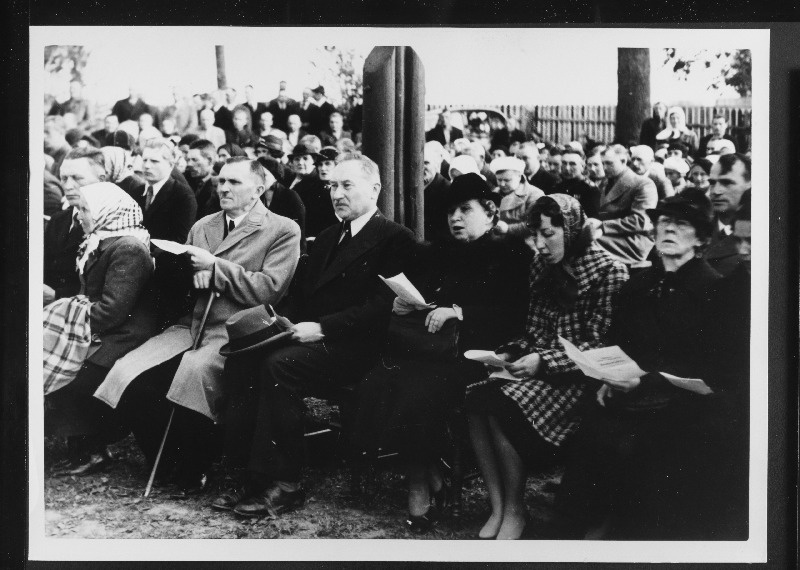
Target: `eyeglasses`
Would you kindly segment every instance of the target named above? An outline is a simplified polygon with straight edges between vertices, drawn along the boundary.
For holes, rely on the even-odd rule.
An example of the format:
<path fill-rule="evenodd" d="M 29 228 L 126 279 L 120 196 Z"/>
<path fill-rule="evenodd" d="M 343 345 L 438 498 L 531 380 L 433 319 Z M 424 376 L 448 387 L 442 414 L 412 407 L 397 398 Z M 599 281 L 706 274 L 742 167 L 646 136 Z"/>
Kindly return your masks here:
<path fill-rule="evenodd" d="M 691 223 L 686 220 L 669 216 L 661 215 L 656 221 L 656 225 L 662 227 L 666 226 L 671 224 L 681 229 L 685 229 L 693 227 Z"/>

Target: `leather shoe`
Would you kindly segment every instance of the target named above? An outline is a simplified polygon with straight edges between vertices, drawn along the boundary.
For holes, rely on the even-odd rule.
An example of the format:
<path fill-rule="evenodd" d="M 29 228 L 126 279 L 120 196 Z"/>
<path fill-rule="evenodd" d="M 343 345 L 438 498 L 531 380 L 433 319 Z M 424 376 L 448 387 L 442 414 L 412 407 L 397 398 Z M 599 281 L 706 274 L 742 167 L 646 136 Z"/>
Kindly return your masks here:
<path fill-rule="evenodd" d="M 113 461 L 113 459 L 108 450 L 104 450 L 101 452 L 91 454 L 87 461 L 66 472 L 69 475 L 76 476 L 80 476 L 92 474 L 99 472 L 107 468 Z"/>
<path fill-rule="evenodd" d="M 231 487 L 221 494 L 212 502 L 211 507 L 216 510 L 231 511 L 241 502 L 253 495 L 253 491 L 252 487 L 244 484 L 238 484 Z"/>
<path fill-rule="evenodd" d="M 273 485 L 268 487 L 264 490 L 249 497 L 240 502 L 234 507 L 233 512 L 238 515 L 246 517 L 270 516 L 275 517 L 281 514 L 303 505 L 306 497 L 305 491 L 301 488 L 295 491 L 284 491 L 278 485 Z"/>
<path fill-rule="evenodd" d="M 190 478 L 184 478 L 176 483 L 177 490 L 170 493 L 169 497 L 173 499 L 186 499 L 204 493 L 208 487 L 208 478 L 206 474 L 200 474 Z"/>

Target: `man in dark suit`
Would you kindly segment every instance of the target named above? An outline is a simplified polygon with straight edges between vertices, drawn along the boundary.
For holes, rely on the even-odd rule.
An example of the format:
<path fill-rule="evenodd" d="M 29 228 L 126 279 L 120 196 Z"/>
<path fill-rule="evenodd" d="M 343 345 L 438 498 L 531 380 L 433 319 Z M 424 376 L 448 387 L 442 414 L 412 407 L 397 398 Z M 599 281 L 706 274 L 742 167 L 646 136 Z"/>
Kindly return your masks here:
<path fill-rule="evenodd" d="M 600 200 L 600 190 L 584 178 L 584 168 L 585 158 L 583 152 L 569 147 L 562 155 L 562 179 L 554 188 L 552 193 L 560 193 L 570 195 L 578 200 L 587 216 L 594 218 L 598 216 Z"/>
<path fill-rule="evenodd" d="M 343 139 L 352 139 L 352 135 L 351 132 L 342 130 L 344 122 L 343 117 L 340 113 L 335 112 L 331 114 L 329 121 L 329 125 L 325 130 L 320 133 L 320 139 L 323 146 L 335 146 L 337 142 Z"/>
<path fill-rule="evenodd" d="M 463 132 L 459 129 L 451 126 L 451 119 L 449 110 L 445 109 L 440 113 L 437 125 L 432 129 L 426 133 L 426 142 L 431 141 L 436 141 L 446 147 L 456 140 L 463 137 Z"/>
<path fill-rule="evenodd" d="M 450 181 L 444 178 L 440 172 L 443 159 L 443 147 L 436 141 L 429 141 L 424 148 L 423 164 L 424 200 L 424 237 L 426 241 L 433 242 L 445 239 L 451 236 L 447 219 L 446 195 L 450 186 Z"/>
<path fill-rule="evenodd" d="M 377 164 L 365 157 L 345 160 L 336 166 L 332 176 L 331 200 L 342 223 L 329 228 L 319 235 L 304 271 L 298 274 L 289 302 L 281 311 L 292 321 L 292 342 L 284 346 L 240 360 L 230 357 L 225 369 L 242 385 L 240 374 L 254 363 L 259 363 L 257 383 L 229 403 L 228 414 L 238 415 L 252 402 L 256 403 L 254 427 L 248 452 L 246 479 L 238 486 L 219 496 L 212 506 L 221 510 L 231 509 L 240 516 L 258 516 L 280 513 L 302 504 L 305 496 L 300 481 L 303 451 L 302 398 L 338 385 L 353 384 L 376 363 L 386 333 L 394 294 L 379 280 L 378 275 L 392 276 L 403 270 L 403 258 L 415 243 L 409 230 L 384 218 L 376 208 L 381 185 Z M 229 441 L 248 439 L 246 435 L 227 433 Z M 251 363 L 240 369 L 245 359 Z"/>
<path fill-rule="evenodd" d="M 193 191 L 197 205 L 197 219 L 216 212 L 220 211 L 219 199 L 217 195 L 217 189 L 218 179 L 214 174 L 213 168 L 218 158 L 214 144 L 207 140 L 200 139 L 190 143 L 187 155 L 187 162 L 186 173 L 190 187 Z"/>
<path fill-rule="evenodd" d="M 522 144 L 518 153 L 516 156 L 525 162 L 525 170 L 524 175 L 529 184 L 541 189 L 547 194 L 553 193 L 553 189 L 558 181 L 556 177 L 542 168 L 539 150 L 535 142 L 527 142 Z"/>
<path fill-rule="evenodd" d="M 306 236 L 314 238 L 325 229 L 338 221 L 335 215 L 325 181 L 320 179 L 315 163 L 323 157 L 315 152 L 310 143 L 302 143 L 297 145 L 289 156 L 296 177 L 290 186 L 302 199 L 306 213 Z"/>
<path fill-rule="evenodd" d="M 129 120 L 137 121 L 142 114 L 147 113 L 155 116 L 152 109 L 141 97 L 139 90 L 134 86 L 129 87 L 129 97 L 116 102 L 112 108 L 111 113 L 117 116 L 119 124 Z"/>
<path fill-rule="evenodd" d="M 171 177 L 175 160 L 172 144 L 164 139 L 154 139 L 147 142 L 142 152 L 143 174 L 146 183 L 142 194 L 133 197 L 143 210 L 143 224 L 153 238 L 185 243 L 189 231 L 196 220 L 197 208 L 197 201 L 190 187 L 181 185 Z M 191 301 L 188 296 L 191 290 L 191 273 L 183 257 L 163 254 L 156 252 L 156 270 L 153 282 L 158 290 L 158 301 L 159 313 L 163 318 L 163 326 L 171 324 L 191 308 Z"/>
<path fill-rule="evenodd" d="M 313 100 L 306 110 L 305 120 L 308 124 L 308 133 L 318 136 L 329 126 L 331 116 L 336 110 L 334 106 L 326 99 L 324 87 L 320 85 L 312 90 Z"/>
<path fill-rule="evenodd" d="M 268 102 L 266 107 L 267 111 L 271 112 L 273 116 L 273 123 L 274 127 L 282 130 L 288 133 L 288 129 L 287 120 L 289 116 L 300 112 L 300 107 L 297 101 L 287 97 L 286 92 L 286 81 L 281 81 L 280 83 L 278 96 L 274 99 Z"/>
<path fill-rule="evenodd" d="M 704 257 L 712 267 L 724 276 L 730 275 L 736 268 L 740 261 L 739 241 L 733 234 L 732 224 L 736 217 L 736 213 L 743 201 L 744 196 L 751 192 L 751 162 L 747 156 L 740 154 L 728 154 L 720 157 L 719 161 L 712 166 L 709 177 L 709 193 L 715 213 L 716 225 L 710 242 L 704 253 Z"/>
<path fill-rule="evenodd" d="M 103 129 L 97 130 L 91 133 L 94 138 L 100 143 L 100 146 L 113 146 L 112 141 L 112 136 L 117 130 L 119 125 L 119 121 L 116 115 L 110 114 L 104 118 Z"/>
<path fill-rule="evenodd" d="M 639 141 L 639 145 L 647 145 L 655 150 L 656 142 L 656 135 L 666 128 L 666 122 L 667 106 L 662 102 L 656 102 L 652 109 L 652 117 L 645 120 L 642 124 L 640 132 Z"/>
<path fill-rule="evenodd" d="M 736 142 L 732 136 L 727 134 L 728 124 L 726 118 L 722 115 L 715 115 L 712 120 L 712 131 L 710 134 L 703 136 L 700 140 L 696 157 L 704 157 L 708 155 L 708 148 L 709 142 L 725 139 L 731 141 L 734 145 L 735 149 Z"/>
<path fill-rule="evenodd" d="M 658 201 L 657 191 L 653 181 L 632 171 L 628 165 L 629 157 L 627 149 L 623 146 L 616 144 L 607 148 L 602 157 L 607 183 L 601 199 L 598 219 L 591 219 L 596 234 L 601 234 L 597 241 L 600 246 L 630 267 L 640 267 L 648 265 L 646 260 L 654 244 L 651 234 L 653 226 L 645 210 L 655 208 Z"/>

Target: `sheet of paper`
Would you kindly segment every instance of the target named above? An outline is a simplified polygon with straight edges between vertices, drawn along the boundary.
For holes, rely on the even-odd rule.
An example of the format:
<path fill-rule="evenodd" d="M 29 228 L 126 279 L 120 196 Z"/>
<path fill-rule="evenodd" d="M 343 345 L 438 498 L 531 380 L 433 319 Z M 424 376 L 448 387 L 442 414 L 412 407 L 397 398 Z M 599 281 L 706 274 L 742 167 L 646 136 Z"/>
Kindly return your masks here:
<path fill-rule="evenodd" d="M 661 375 L 665 378 L 672 384 L 677 387 L 685 389 L 698 394 L 705 395 L 713 393 L 713 391 L 702 379 L 690 378 L 685 378 L 666 373 L 661 371 Z"/>
<path fill-rule="evenodd" d="M 418 308 L 426 308 L 430 306 L 417 289 L 403 273 L 401 273 L 388 279 L 379 275 L 382 281 L 399 297 L 404 301 L 413 305 Z"/>
<path fill-rule="evenodd" d="M 465 358 L 480 362 L 487 365 L 506 368 L 512 363 L 500 359 L 495 352 L 483 350 L 469 350 L 464 353 Z"/>
<path fill-rule="evenodd" d="M 180 255 L 187 252 L 188 250 L 187 246 L 179 243 L 167 240 L 157 239 L 150 239 L 151 243 L 160 249 L 165 251 L 176 255 Z"/>
<path fill-rule="evenodd" d="M 558 337 L 564 347 L 566 355 L 575 362 L 585 375 L 598 379 L 607 379 L 621 381 L 642 377 L 646 374 L 619 346 L 604 347 L 585 351 L 581 351 L 573 344 L 562 337 Z"/>
<path fill-rule="evenodd" d="M 512 375 L 508 370 L 504 368 L 505 369 L 499 370 L 494 372 L 489 375 L 490 378 L 498 378 L 510 380 L 518 382 L 521 380 Z"/>

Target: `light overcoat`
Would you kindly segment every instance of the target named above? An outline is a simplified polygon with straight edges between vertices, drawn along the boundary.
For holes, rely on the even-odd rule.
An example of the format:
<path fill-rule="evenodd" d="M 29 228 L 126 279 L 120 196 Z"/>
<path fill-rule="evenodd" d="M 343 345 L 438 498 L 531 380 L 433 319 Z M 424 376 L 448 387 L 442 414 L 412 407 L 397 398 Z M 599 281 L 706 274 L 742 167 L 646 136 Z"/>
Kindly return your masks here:
<path fill-rule="evenodd" d="M 214 263 L 212 289 L 199 295 L 192 314 L 153 338 L 117 362 L 94 395 L 115 408 L 130 382 L 145 371 L 183 353 L 181 362 L 167 395 L 170 401 L 198 412 L 217 422 L 220 415 L 223 395 L 223 378 L 224 358 L 219 353 L 219 348 L 228 341 L 225 322 L 230 316 L 244 309 L 267 303 L 276 305 L 288 288 L 298 262 L 300 249 L 300 230 L 295 222 L 271 212 L 259 201 L 241 223 L 223 239 L 224 212 L 219 212 L 202 218 L 191 229 L 187 243 L 211 251 L 217 258 Z M 190 351 L 210 295 L 214 296 L 198 349 Z"/>

